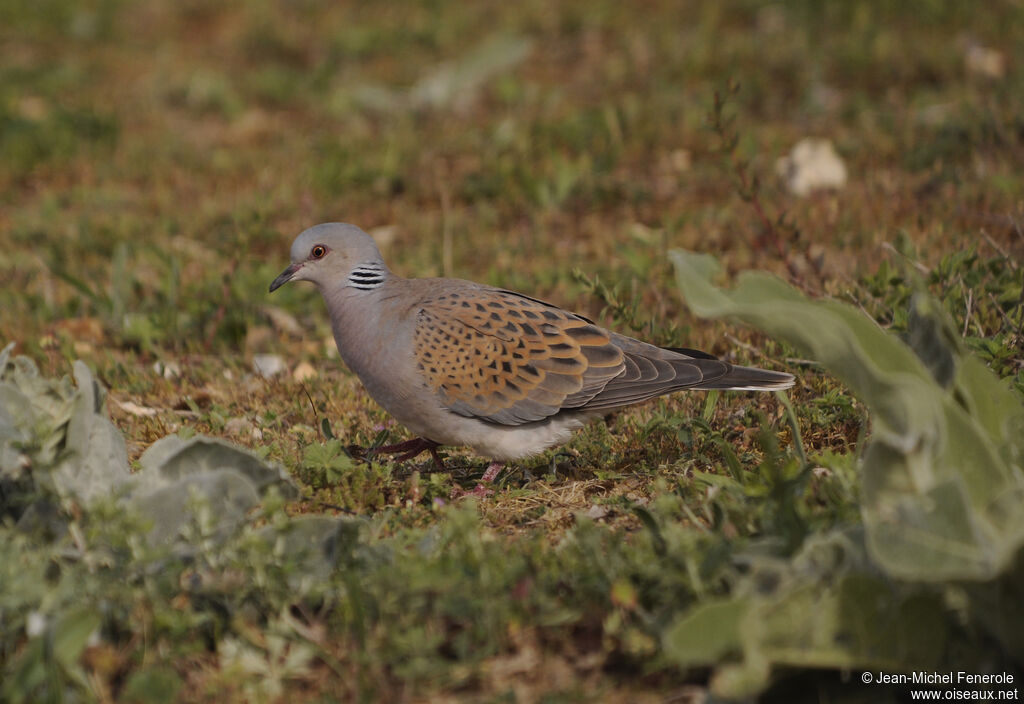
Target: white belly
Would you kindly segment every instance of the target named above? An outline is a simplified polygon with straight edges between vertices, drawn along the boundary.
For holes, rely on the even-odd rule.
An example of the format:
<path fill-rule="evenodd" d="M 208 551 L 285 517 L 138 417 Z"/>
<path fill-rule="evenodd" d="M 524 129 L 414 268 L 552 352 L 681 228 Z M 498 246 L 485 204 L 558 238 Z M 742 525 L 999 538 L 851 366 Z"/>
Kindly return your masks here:
<path fill-rule="evenodd" d="M 592 416 L 582 413 L 564 414 L 542 421 L 515 426 L 500 425 L 457 415 L 443 409 L 441 413 L 408 417 L 403 413 L 393 413 L 398 421 L 417 434 L 444 445 L 457 446 L 468 446 L 481 456 L 502 462 L 514 460 L 537 454 L 551 447 L 567 442 L 575 430 L 583 426 Z"/>

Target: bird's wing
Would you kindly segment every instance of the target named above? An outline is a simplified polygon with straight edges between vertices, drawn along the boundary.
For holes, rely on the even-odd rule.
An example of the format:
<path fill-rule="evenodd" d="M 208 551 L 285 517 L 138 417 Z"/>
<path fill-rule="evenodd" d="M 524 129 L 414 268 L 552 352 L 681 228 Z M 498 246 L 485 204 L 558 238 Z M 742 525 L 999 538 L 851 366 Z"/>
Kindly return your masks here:
<path fill-rule="evenodd" d="M 729 381 L 730 375 L 736 367 L 701 351 L 683 348 L 663 348 L 612 332 L 610 341 L 624 352 L 624 372 L 611 380 L 584 405 L 583 409 L 593 411 L 608 411 L 682 389 L 730 388 Z"/>
<path fill-rule="evenodd" d="M 612 334 L 579 316 L 537 300 L 499 289 L 467 287 L 442 292 L 424 301 L 417 311 L 413 353 L 419 372 L 448 409 L 458 414 L 506 425 L 516 425 L 543 420 L 563 410 L 582 407 L 627 369 L 626 355 L 620 347 L 612 343 Z"/>

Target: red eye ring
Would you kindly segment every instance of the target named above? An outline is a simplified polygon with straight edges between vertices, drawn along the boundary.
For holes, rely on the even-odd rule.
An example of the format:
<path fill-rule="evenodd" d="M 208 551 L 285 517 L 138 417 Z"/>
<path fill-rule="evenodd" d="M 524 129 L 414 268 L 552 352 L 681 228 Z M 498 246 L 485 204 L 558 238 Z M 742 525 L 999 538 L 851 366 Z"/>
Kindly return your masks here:
<path fill-rule="evenodd" d="M 324 245 L 319 244 L 312 247 L 310 255 L 312 259 L 319 259 L 323 258 L 326 254 L 328 250 Z"/>

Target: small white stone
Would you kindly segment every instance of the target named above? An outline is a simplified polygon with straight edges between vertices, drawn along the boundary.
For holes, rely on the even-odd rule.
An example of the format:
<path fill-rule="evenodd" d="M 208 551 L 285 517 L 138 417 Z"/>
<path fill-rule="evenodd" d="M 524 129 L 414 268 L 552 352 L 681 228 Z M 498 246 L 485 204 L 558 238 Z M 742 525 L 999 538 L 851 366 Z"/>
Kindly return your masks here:
<path fill-rule="evenodd" d="M 337 347 L 334 339 L 332 336 L 324 337 L 323 346 L 325 356 L 332 359 L 338 357 Z"/>
<path fill-rule="evenodd" d="M 293 379 L 296 381 L 301 382 L 316 376 L 317 372 L 314 366 L 307 361 L 303 361 L 296 366 L 292 373 Z"/>
<path fill-rule="evenodd" d="M 995 49 L 973 43 L 967 46 L 965 54 L 965 63 L 967 72 L 994 80 L 1003 78 L 1006 72 L 1006 58 L 1004 54 Z"/>
<path fill-rule="evenodd" d="M 598 520 L 608 515 L 609 511 L 607 507 L 596 504 L 592 504 L 585 515 L 592 520 Z"/>
<path fill-rule="evenodd" d="M 689 150 L 679 149 L 672 152 L 669 156 L 669 162 L 674 170 L 681 173 L 682 172 L 689 171 L 692 165 L 692 155 Z"/>
<path fill-rule="evenodd" d="M 817 190 L 843 188 L 847 180 L 847 171 L 844 163 L 836 152 L 830 140 L 815 138 L 805 138 L 795 145 L 789 156 L 780 158 L 776 165 L 777 174 L 785 181 L 788 188 L 795 195 L 804 197 Z"/>
<path fill-rule="evenodd" d="M 44 633 L 47 623 L 46 616 L 37 611 L 33 611 L 28 614 L 26 621 L 26 635 L 31 638 L 39 636 Z"/>
<path fill-rule="evenodd" d="M 266 354 L 254 355 L 253 362 L 253 369 L 256 374 L 265 378 L 271 378 L 287 371 L 287 366 L 280 355 Z"/>
<path fill-rule="evenodd" d="M 171 379 L 179 377 L 181 373 L 180 367 L 177 363 L 172 361 L 166 362 L 159 360 L 153 364 L 153 371 L 158 375 L 166 379 Z"/>
<path fill-rule="evenodd" d="M 233 417 L 226 421 L 224 428 L 229 435 L 238 436 L 245 434 L 250 434 L 255 427 L 250 421 L 243 417 Z"/>
<path fill-rule="evenodd" d="M 113 399 L 116 404 L 123 410 L 131 415 L 143 417 L 150 417 L 154 416 L 158 413 L 158 409 L 142 406 L 131 401 L 126 401 L 122 402 L 116 399 Z"/>

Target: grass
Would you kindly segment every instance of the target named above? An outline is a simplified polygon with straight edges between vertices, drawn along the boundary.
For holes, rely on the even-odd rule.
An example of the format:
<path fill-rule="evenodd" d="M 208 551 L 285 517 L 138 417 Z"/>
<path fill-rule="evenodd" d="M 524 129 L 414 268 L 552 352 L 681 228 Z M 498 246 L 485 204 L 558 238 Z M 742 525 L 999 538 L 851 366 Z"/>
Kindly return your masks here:
<path fill-rule="evenodd" d="M 853 302 L 884 326 L 905 331 L 914 270 L 940 299 L 968 348 L 1024 392 L 1021 339 L 1024 161 L 1024 51 L 1012 31 L 1024 18 L 1019 2 L 991 2 L 982 13 L 959 3 L 654 2 L 639 11 L 623 3 L 276 3 L 74 3 L 57 0 L 38 10 L 7 3 L 0 12 L 0 342 L 13 341 L 49 375 L 68 374 L 72 359 L 84 358 L 110 392 L 109 408 L 134 458 L 167 433 L 206 433 L 239 442 L 284 465 L 303 490 L 286 512 L 369 516 L 383 535 L 422 529 L 483 532 L 481 551 L 519 556 L 543 579 L 551 546 L 592 520 L 610 531 L 593 540 L 643 542 L 652 521 L 713 529 L 717 536 L 798 536 L 858 521 L 855 457 L 869 426 L 865 410 L 843 387 L 784 346 L 747 329 L 694 318 L 677 294 L 666 252 L 673 247 L 715 253 L 732 273 L 753 267 L 778 273 L 811 294 Z M 769 394 L 678 395 L 624 411 L 585 429 L 566 447 L 518 464 L 471 518 L 446 518 L 453 487 L 472 488 L 487 462 L 453 448 L 450 475 L 431 473 L 429 465 L 362 464 L 348 459 L 346 448 L 405 439 L 336 357 L 322 303 L 310 287 L 265 288 L 285 264 L 292 236 L 311 224 L 347 220 L 378 234 L 391 268 L 409 276 L 453 275 L 511 288 L 570 307 L 621 331 L 797 373 L 801 381 L 790 395 L 814 473 L 800 479 L 794 513 L 783 518 L 772 482 L 796 481 L 771 459 L 793 450 L 783 407 Z M 434 641 L 454 667 L 435 677 L 437 662 L 412 658 L 402 669 L 361 659 L 346 635 L 323 646 L 335 659 L 284 681 L 289 698 L 317 699 L 354 672 L 387 671 L 386 689 L 352 689 L 381 696 L 534 701 L 683 697 L 702 676 L 644 667 L 652 648 L 625 586 L 580 578 L 578 593 L 604 589 L 573 629 L 528 622 L 547 607 L 494 617 L 505 631 L 501 643 L 409 622 L 378 638 L 390 664 Z M 774 161 L 806 135 L 830 137 L 851 173 L 847 188 L 798 200 L 774 178 Z M 168 666 L 185 679 L 188 698 L 247 697 L 240 675 L 192 647 L 169 650 Z M 266 353 L 313 366 L 314 378 L 253 376 L 252 356 Z M 1001 51 L 1008 69 L 996 77 L 969 71 L 964 56 L 974 43 Z M 513 586 L 520 577 L 514 564 L 496 582 Z M 111 675 L 110 692 L 126 685 Z"/>

